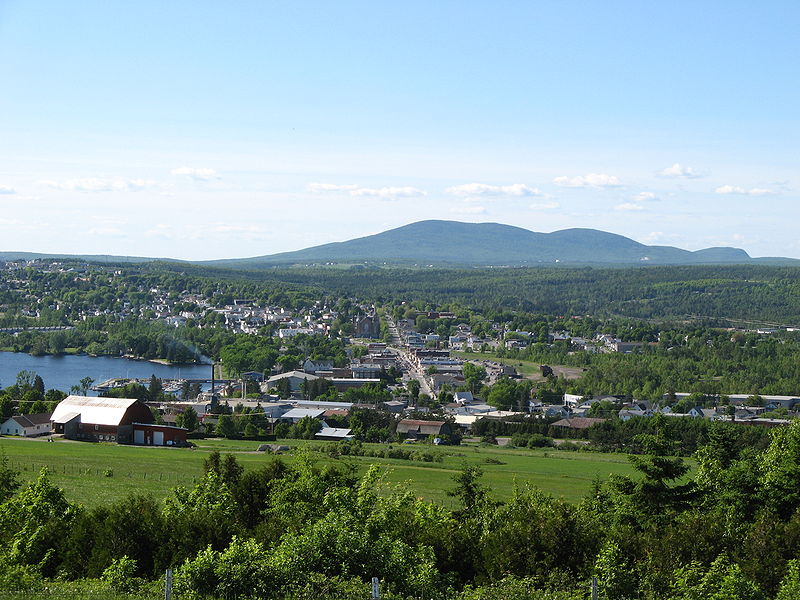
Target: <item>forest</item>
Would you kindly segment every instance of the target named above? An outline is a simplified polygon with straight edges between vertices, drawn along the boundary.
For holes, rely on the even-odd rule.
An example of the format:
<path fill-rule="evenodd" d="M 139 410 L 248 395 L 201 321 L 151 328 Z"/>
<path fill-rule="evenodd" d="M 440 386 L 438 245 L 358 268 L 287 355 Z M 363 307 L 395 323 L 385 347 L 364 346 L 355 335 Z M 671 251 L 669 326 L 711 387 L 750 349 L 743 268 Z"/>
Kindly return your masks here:
<path fill-rule="evenodd" d="M 175 568 L 175 586 L 180 598 L 243 598 L 289 600 L 307 598 L 354 600 L 365 597 L 371 577 L 379 577 L 385 599 L 586 600 L 591 577 L 596 577 L 605 600 L 790 600 L 800 595 L 800 423 L 792 426 L 773 430 L 760 448 L 744 443 L 736 426 L 721 424 L 708 428 L 706 442 L 692 455 L 697 467 L 689 477 L 687 462 L 674 456 L 673 442 L 657 428 L 636 435 L 644 453 L 630 457 L 637 474 L 596 481 L 589 495 L 572 504 L 531 487 L 518 487 L 507 502 L 494 501 L 482 481 L 480 467 L 465 467 L 444 485 L 455 502 L 453 509 L 422 500 L 403 490 L 385 486 L 376 467 L 357 478 L 347 464 L 323 465 L 309 452 L 290 465 L 278 458 L 246 472 L 232 455 L 209 454 L 205 463 L 205 475 L 193 488 L 177 488 L 162 502 L 137 493 L 109 506 L 87 508 L 70 503 L 43 471 L 37 480 L 23 487 L 3 457 L 0 471 L 0 584 L 4 590 L 55 588 L 71 581 L 134 596 L 156 592 L 165 568 Z"/>
<path fill-rule="evenodd" d="M 730 266 L 678 266 L 622 268 L 544 268 L 442 269 L 353 268 L 349 269 L 318 268 L 272 269 L 247 274 L 264 282 L 317 287 L 332 293 L 357 295 L 361 298 L 383 303 L 399 300 L 420 300 L 434 306 L 454 302 L 482 311 L 512 310 L 557 315 L 621 316 L 642 319 L 711 319 L 730 322 L 747 321 L 793 324 L 800 321 L 800 268 L 744 265 Z M 226 273 L 235 277 L 236 271 Z"/>

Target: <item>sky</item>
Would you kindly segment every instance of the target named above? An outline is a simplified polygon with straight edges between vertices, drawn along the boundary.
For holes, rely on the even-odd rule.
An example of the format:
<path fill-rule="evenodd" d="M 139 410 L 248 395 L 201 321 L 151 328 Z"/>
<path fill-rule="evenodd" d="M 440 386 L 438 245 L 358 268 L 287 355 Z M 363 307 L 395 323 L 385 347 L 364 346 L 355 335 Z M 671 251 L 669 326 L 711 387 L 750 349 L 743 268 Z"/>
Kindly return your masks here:
<path fill-rule="evenodd" d="M 797 33 L 799 2 L 481 1 L 325 1 L 149 2 L 0 0 L 0 250 L 206 259 L 259 256 L 368 235 L 423 219 L 505 223 L 543 232 L 583 226 L 621 234 L 643 243 L 695 249 L 723 245 L 744 248 L 753 256 L 800 256 L 800 37 Z"/>

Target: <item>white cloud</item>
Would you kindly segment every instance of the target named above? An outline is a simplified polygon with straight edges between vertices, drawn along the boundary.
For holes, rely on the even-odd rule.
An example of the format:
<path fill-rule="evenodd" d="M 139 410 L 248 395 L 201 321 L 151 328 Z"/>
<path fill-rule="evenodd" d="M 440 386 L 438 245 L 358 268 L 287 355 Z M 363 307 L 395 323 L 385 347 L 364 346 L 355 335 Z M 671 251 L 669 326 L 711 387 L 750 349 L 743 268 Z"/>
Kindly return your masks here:
<path fill-rule="evenodd" d="M 615 210 L 626 211 L 636 211 L 643 210 L 644 206 L 634 203 L 623 203 L 615 206 Z"/>
<path fill-rule="evenodd" d="M 677 163 L 676 163 L 671 166 L 661 170 L 656 174 L 662 177 L 677 178 L 696 178 L 702 176 L 691 167 L 684 167 Z"/>
<path fill-rule="evenodd" d="M 552 201 L 554 202 L 535 203 L 530 205 L 529 208 L 533 210 L 549 210 L 556 209 L 560 207 L 560 203 Z"/>
<path fill-rule="evenodd" d="M 214 178 L 219 179 L 219 177 L 214 169 L 205 168 L 181 167 L 172 170 L 170 174 L 181 176 L 185 176 L 198 181 L 206 181 Z"/>
<path fill-rule="evenodd" d="M 640 192 L 634 196 L 634 200 L 638 202 L 653 201 L 657 201 L 661 199 L 654 193 L 652 192 Z"/>
<path fill-rule="evenodd" d="M 358 189 L 359 186 L 355 185 L 343 185 L 323 183 L 309 183 L 307 186 L 307 190 L 315 193 L 341 191 L 350 191 Z"/>
<path fill-rule="evenodd" d="M 0 195 L 5 195 L 14 194 L 18 193 L 16 189 L 9 186 L 0 186 Z"/>
<path fill-rule="evenodd" d="M 553 182 L 557 185 L 567 187 L 617 187 L 622 185 L 618 177 L 612 175 L 591 173 L 584 176 L 569 177 L 563 176 L 554 178 Z"/>
<path fill-rule="evenodd" d="M 309 183 L 306 187 L 308 191 L 315 193 L 338 192 L 345 192 L 352 196 L 361 197 L 373 197 L 383 199 L 392 199 L 410 197 L 426 196 L 427 192 L 410 186 L 400 187 L 367 188 L 356 185 L 345 184 L 347 185 L 321 183 Z"/>
<path fill-rule="evenodd" d="M 427 196 L 426 192 L 413 187 L 383 187 L 381 188 L 358 188 L 350 191 L 351 195 L 359 197 L 374 197 L 382 199 L 389 199 Z"/>
<path fill-rule="evenodd" d="M 444 191 L 448 194 L 458 196 L 528 196 L 545 196 L 544 192 L 536 188 L 531 188 L 523 184 L 513 184 L 500 186 L 478 183 L 472 183 L 449 187 Z"/>
<path fill-rule="evenodd" d="M 757 196 L 770 195 L 775 193 L 773 190 L 761 188 L 756 188 L 746 189 L 738 186 L 728 185 L 724 185 L 716 188 L 715 191 L 716 194 L 729 194 L 748 195 Z"/>
<path fill-rule="evenodd" d="M 123 192 L 140 191 L 146 188 L 155 186 L 156 182 L 148 180 L 136 179 L 131 180 L 119 179 L 84 178 L 59 181 L 46 180 L 40 183 L 52 188 L 68 191 L 76 191 L 89 193 L 94 192 Z"/>
<path fill-rule="evenodd" d="M 487 214 L 487 209 L 482 206 L 465 206 L 452 209 L 451 212 L 461 214 Z"/>

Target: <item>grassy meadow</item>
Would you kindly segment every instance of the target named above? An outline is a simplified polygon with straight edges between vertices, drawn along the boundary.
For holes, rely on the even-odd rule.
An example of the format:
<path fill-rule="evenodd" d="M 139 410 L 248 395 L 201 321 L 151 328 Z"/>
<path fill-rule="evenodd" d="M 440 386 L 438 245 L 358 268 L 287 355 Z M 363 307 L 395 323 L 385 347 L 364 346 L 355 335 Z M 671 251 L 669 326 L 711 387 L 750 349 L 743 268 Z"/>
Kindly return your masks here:
<path fill-rule="evenodd" d="M 124 446 L 108 443 L 93 443 L 59 440 L 49 443 L 41 439 L 32 440 L 6 437 L 0 439 L 0 452 L 6 455 L 11 466 L 21 471 L 23 481 L 35 479 L 41 467 L 47 467 L 55 484 L 63 488 L 69 500 L 89 506 L 111 503 L 133 492 L 147 493 L 164 498 L 177 485 L 191 486 L 202 473 L 202 461 L 214 450 L 234 454 L 245 469 L 254 469 L 272 460 L 275 456 L 255 451 L 259 442 L 219 439 L 195 440 L 198 448 L 188 449 Z M 349 456 L 336 459 L 316 450 L 331 442 L 311 442 L 299 440 L 281 440 L 292 449 L 281 457 L 290 463 L 296 460 L 295 454 L 303 447 L 308 448 L 313 459 L 323 464 L 338 462 L 352 464 L 360 474 L 371 464 L 381 464 L 384 484 L 409 489 L 421 497 L 448 505 L 453 503 L 444 491 L 453 487 L 452 477 L 464 464 L 481 466 L 484 474 L 482 480 L 497 499 L 509 498 L 515 485 L 531 484 L 574 503 L 588 492 L 595 477 L 604 479 L 613 474 L 630 475 L 634 473 L 625 455 L 552 450 L 533 450 L 466 443 L 460 446 L 440 447 L 417 445 L 417 449 L 442 455 L 442 462 L 422 462 L 407 460 Z M 383 448 L 387 445 L 367 444 Z"/>
<path fill-rule="evenodd" d="M 545 379 L 541 374 L 540 363 L 533 361 L 514 358 L 500 358 L 495 353 L 487 352 L 454 352 L 450 355 L 466 360 L 487 360 L 501 363 L 514 367 L 519 373 L 527 378 L 537 381 L 542 381 Z M 582 376 L 584 369 L 580 367 L 576 367 L 560 365 L 549 365 L 553 370 L 555 375 L 559 377 L 562 376 L 568 380 L 573 380 L 578 379 Z"/>

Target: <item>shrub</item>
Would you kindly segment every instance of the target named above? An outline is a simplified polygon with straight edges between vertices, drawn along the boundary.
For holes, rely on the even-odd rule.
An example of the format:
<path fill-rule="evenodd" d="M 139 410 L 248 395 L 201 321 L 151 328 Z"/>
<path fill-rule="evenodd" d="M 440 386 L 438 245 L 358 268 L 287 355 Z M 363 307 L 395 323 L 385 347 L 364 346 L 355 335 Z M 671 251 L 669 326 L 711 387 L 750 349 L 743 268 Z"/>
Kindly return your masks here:
<path fill-rule="evenodd" d="M 102 580 L 108 583 L 113 590 L 118 592 L 129 593 L 138 589 L 142 583 L 141 579 L 134 577 L 137 570 L 137 565 L 136 561 L 126 556 L 113 560 L 111 564 L 106 568 L 101 577 Z"/>

